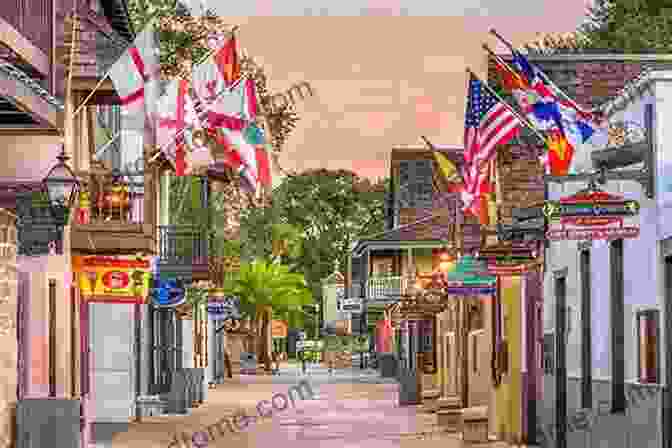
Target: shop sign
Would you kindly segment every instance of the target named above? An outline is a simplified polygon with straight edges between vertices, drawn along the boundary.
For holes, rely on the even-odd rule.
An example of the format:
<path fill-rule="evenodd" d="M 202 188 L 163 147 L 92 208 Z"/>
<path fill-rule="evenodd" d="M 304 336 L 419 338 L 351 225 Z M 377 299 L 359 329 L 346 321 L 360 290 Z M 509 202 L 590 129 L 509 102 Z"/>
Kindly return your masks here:
<path fill-rule="evenodd" d="M 150 289 L 151 265 L 148 257 L 120 256 L 72 256 L 73 272 L 78 273 L 80 291 L 84 300 L 95 302 L 128 303 L 144 303 L 149 294 Z"/>
<path fill-rule="evenodd" d="M 151 295 L 153 304 L 158 307 L 165 307 L 169 308 L 178 306 L 182 304 L 186 301 L 186 296 L 184 288 L 176 279 L 169 279 L 167 280 L 155 280 Z"/>
<path fill-rule="evenodd" d="M 635 238 L 639 236 L 639 226 L 630 221 L 639 214 L 640 204 L 635 200 L 626 200 L 621 196 L 598 190 L 586 190 L 556 201 L 547 201 L 544 206 L 544 213 L 549 222 L 549 226 L 546 236 L 550 241 L 573 240 L 602 240 Z"/>
<path fill-rule="evenodd" d="M 488 295 L 496 293 L 496 286 L 471 286 L 464 285 L 460 286 L 446 286 L 446 294 L 459 295 L 465 295 L 469 296 L 474 295 Z"/>
<path fill-rule="evenodd" d="M 569 229 L 558 229 L 547 231 L 547 238 L 552 241 L 571 240 L 599 240 L 626 239 L 637 238 L 640 233 L 640 227 L 614 227 L 612 228 L 591 228 Z"/>

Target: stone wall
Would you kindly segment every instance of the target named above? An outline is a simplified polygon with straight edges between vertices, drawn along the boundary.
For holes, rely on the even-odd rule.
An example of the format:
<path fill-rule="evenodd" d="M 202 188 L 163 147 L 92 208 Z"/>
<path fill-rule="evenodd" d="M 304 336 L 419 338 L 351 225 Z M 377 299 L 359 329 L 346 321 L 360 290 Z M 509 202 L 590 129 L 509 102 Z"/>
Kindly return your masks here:
<path fill-rule="evenodd" d="M 16 257 L 16 231 L 13 217 L 3 210 L 0 210 L 0 348 L 0 376 L 3 380 L 0 386 L 0 448 L 11 447 L 14 431 L 14 420 L 17 397 L 17 337 L 16 333 L 17 311 L 17 280 Z"/>

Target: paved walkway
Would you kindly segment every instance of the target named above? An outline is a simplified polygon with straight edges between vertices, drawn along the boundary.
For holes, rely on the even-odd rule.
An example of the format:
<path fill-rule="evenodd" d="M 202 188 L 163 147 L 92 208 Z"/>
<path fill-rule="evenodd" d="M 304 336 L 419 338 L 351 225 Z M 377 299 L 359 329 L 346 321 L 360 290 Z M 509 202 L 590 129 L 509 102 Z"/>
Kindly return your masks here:
<path fill-rule="evenodd" d="M 314 392 L 314 399 L 296 400 L 294 407 L 290 406 L 285 411 L 276 411 L 272 417 L 253 421 L 241 431 L 220 425 L 223 430 L 215 431 L 216 423 L 226 417 L 233 417 L 241 407 L 248 410 L 247 415 L 256 415 L 255 407 L 262 400 L 271 400 L 275 394 L 286 394 L 292 383 L 278 381 L 283 375 L 273 376 L 242 376 L 209 390 L 206 403 L 186 416 L 166 416 L 145 418 L 142 423 L 132 423 L 128 432 L 116 435 L 110 447 L 115 448 L 215 448 L 219 447 L 322 448 L 382 448 L 391 447 L 456 448 L 464 446 L 457 436 L 440 432 L 435 425 L 435 415 L 418 412 L 416 407 L 401 407 L 397 405 L 397 384 L 376 384 L 315 382 L 307 378 Z M 182 433 L 191 443 L 182 445 L 174 436 Z M 215 440 L 206 436 L 209 425 Z M 321 373 L 317 373 L 311 379 L 322 377 Z M 489 445 L 503 447 L 503 443 Z"/>

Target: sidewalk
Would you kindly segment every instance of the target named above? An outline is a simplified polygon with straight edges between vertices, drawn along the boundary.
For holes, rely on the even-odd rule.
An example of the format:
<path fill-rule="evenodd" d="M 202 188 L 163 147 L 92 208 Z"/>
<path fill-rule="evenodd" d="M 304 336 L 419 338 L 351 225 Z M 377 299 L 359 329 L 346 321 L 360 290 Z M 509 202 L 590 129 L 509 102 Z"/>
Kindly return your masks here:
<path fill-rule="evenodd" d="M 254 422 L 241 432 L 226 432 L 213 440 L 184 445 L 170 442 L 175 434 L 187 433 L 187 437 L 208 427 L 224 417 L 232 417 L 241 407 L 252 411 L 261 400 L 271 400 L 275 393 L 286 394 L 292 383 L 277 383 L 277 376 L 242 376 L 209 390 L 206 403 L 185 416 L 165 416 L 144 418 L 142 423 L 132 423 L 128 432 L 116 435 L 110 448 L 171 448 L 264 447 L 283 448 L 289 446 L 293 448 L 386 448 L 390 447 L 447 448 L 502 448 L 508 446 L 501 442 L 482 445 L 464 445 L 459 436 L 440 432 L 434 414 L 423 413 L 415 406 L 401 407 L 397 405 L 397 386 L 393 384 L 371 384 L 315 383 L 311 378 L 307 378 L 315 393 L 314 400 L 297 400 L 294 407 L 279 411 L 269 418 Z"/>

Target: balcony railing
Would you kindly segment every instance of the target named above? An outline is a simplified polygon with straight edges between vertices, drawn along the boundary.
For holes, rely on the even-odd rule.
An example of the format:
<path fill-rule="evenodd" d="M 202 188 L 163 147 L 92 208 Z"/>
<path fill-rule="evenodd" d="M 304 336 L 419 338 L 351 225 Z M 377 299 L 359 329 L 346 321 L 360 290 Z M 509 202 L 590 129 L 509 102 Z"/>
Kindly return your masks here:
<path fill-rule="evenodd" d="M 209 234 L 207 230 L 201 227 L 188 225 L 165 225 L 158 228 L 159 256 L 159 263 L 168 264 L 187 265 L 208 264 L 208 248 Z"/>
<path fill-rule="evenodd" d="M 408 278 L 401 276 L 389 276 L 385 277 L 370 278 L 367 286 L 367 298 L 372 299 L 390 299 L 399 297 L 406 292 L 408 285 Z"/>

